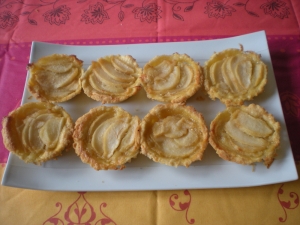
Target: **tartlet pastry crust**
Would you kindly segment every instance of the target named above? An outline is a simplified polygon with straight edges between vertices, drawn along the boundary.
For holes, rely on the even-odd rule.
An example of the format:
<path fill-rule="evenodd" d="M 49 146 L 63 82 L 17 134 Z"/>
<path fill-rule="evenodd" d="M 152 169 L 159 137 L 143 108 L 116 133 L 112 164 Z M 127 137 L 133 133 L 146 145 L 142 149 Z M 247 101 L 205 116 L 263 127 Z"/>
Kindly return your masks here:
<path fill-rule="evenodd" d="M 28 163 L 40 164 L 48 160 L 55 158 L 60 155 L 62 151 L 70 149 L 72 146 L 73 121 L 67 112 L 63 108 L 52 103 L 42 102 L 34 102 L 32 103 L 26 103 L 10 113 L 2 121 L 2 130 L 3 142 L 6 148 L 11 152 L 15 154 L 24 161 Z"/>
<path fill-rule="evenodd" d="M 214 53 L 209 60 L 205 62 L 204 68 L 205 80 L 204 84 L 205 88 L 208 93 L 210 98 L 214 100 L 217 98 L 227 106 L 236 105 L 242 105 L 247 100 L 251 100 L 256 96 L 262 92 L 267 81 L 267 67 L 259 55 L 251 51 L 243 51 L 243 47 L 242 44 L 240 49 L 227 49 L 221 52 Z"/>
<path fill-rule="evenodd" d="M 91 109 L 91 110 L 76 121 L 73 136 L 74 142 L 73 146 L 77 155 L 81 158 L 82 162 L 89 164 L 96 170 L 106 170 L 110 169 L 119 170 L 125 168 L 125 163 L 130 162 L 131 159 L 136 157 L 139 152 L 140 142 L 140 120 L 137 116 L 133 116 L 118 106 L 109 107 L 103 106 Z"/>
<path fill-rule="evenodd" d="M 82 66 L 84 62 L 80 60 L 74 55 L 54 54 L 47 56 L 41 58 L 35 63 L 28 64 L 27 68 L 29 72 L 30 76 L 28 82 L 28 89 L 35 98 L 40 101 L 52 102 L 53 103 L 66 101 L 81 93 L 81 78 L 84 72 Z"/>
<path fill-rule="evenodd" d="M 197 160 L 201 160 L 204 152 L 208 143 L 208 131 L 201 113 L 197 112 L 192 106 L 188 106 L 175 103 L 169 103 L 167 104 L 161 104 L 154 107 L 143 119 L 141 123 L 141 153 L 145 155 L 154 161 L 171 166 L 177 166 L 182 165 L 188 167 L 193 162 Z"/>
<path fill-rule="evenodd" d="M 116 103 L 121 102 L 136 94 L 140 88 L 140 77 L 142 70 L 139 66 L 136 61 L 132 56 L 128 55 L 112 55 L 97 59 L 97 61 L 93 61 L 85 73 L 82 79 L 82 86 L 84 91 L 87 96 L 95 100 L 104 103 Z"/>
<path fill-rule="evenodd" d="M 280 143 L 280 126 L 279 122 L 275 121 L 274 117 L 259 105 L 251 104 L 248 106 L 236 106 L 230 107 L 217 115 L 210 125 L 210 135 L 209 142 L 219 156 L 223 159 L 241 164 L 248 165 L 263 161 L 266 167 L 269 168 L 276 156 L 276 151 Z"/>
<path fill-rule="evenodd" d="M 195 62 L 189 55 L 175 53 L 171 55 L 164 55 L 156 56 L 145 65 L 143 69 L 143 73 L 141 77 L 142 84 L 147 94 L 147 98 L 168 103 L 185 103 L 187 99 L 194 95 L 201 86 L 203 82 L 204 77 L 201 69 L 199 63 Z"/>

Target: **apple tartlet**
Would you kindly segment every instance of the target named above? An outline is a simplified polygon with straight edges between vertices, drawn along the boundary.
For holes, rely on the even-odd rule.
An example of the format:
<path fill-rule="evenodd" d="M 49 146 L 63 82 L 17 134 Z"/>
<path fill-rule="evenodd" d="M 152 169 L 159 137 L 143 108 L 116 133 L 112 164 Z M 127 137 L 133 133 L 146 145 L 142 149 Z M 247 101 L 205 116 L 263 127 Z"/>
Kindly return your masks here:
<path fill-rule="evenodd" d="M 36 62 L 28 64 L 27 68 L 29 72 L 30 76 L 28 82 L 28 90 L 37 100 L 55 103 L 58 102 L 63 102 L 69 100 L 77 95 L 81 93 L 81 78 L 83 74 L 83 61 L 79 60 L 75 55 L 55 54 L 47 56 L 41 58 Z"/>
<path fill-rule="evenodd" d="M 81 158 L 82 162 L 87 163 L 96 170 L 106 170 L 111 169 L 120 170 L 125 168 L 124 164 L 131 161 L 131 159 L 136 157 L 139 152 L 140 136 L 140 120 L 137 116 L 133 116 L 118 106 L 109 107 L 103 106 L 91 109 L 91 110 L 76 121 L 73 136 L 74 142 L 73 146 L 77 155 Z"/>
<path fill-rule="evenodd" d="M 170 103 L 166 104 L 161 104 L 154 107 L 143 119 L 141 123 L 141 153 L 156 162 L 176 167 L 181 165 L 188 167 L 193 162 L 197 160 L 201 160 L 204 152 L 208 143 L 208 131 L 201 113 L 197 112 L 193 107 L 174 103 Z"/>
<path fill-rule="evenodd" d="M 87 96 L 95 100 L 104 103 L 116 103 L 121 102 L 136 94 L 140 88 L 140 77 L 142 70 L 139 66 L 136 61 L 132 56 L 128 55 L 112 55 L 97 59 L 97 61 L 93 61 L 85 73 L 82 80 L 82 86 L 84 91 Z"/>
<path fill-rule="evenodd" d="M 205 80 L 205 88 L 211 99 L 215 100 L 217 98 L 222 102 L 228 106 L 233 105 L 242 105 L 247 100 L 251 100 L 256 96 L 262 92 L 267 81 L 267 67 L 261 59 L 260 55 L 250 51 L 243 51 L 242 45 L 240 49 L 227 49 L 221 52 L 214 53 L 209 60 L 205 62 L 204 68 Z"/>
<path fill-rule="evenodd" d="M 63 150 L 67 150 L 72 147 L 73 122 L 70 116 L 63 108 L 52 103 L 42 102 L 36 102 L 32 103 L 26 103 L 15 110 L 9 113 L 9 115 L 2 120 L 3 129 L 2 130 L 3 142 L 6 148 L 11 152 L 15 154 L 24 161 L 28 163 L 40 164 L 48 160 L 55 158 L 61 154 Z"/>
<path fill-rule="evenodd" d="M 251 103 L 249 106 L 235 106 L 229 107 L 224 111 L 219 113 L 211 123 L 210 128 L 210 135 L 209 142 L 216 151 L 219 156 L 223 159 L 241 164 L 248 165 L 263 161 L 268 169 L 273 162 L 276 155 L 276 151 L 280 143 L 280 124 L 275 120 L 273 116 L 260 106 Z"/>
<path fill-rule="evenodd" d="M 185 103 L 187 99 L 194 95 L 201 86 L 204 78 L 199 63 L 195 62 L 192 58 L 185 54 L 175 53 L 171 55 L 164 55 L 156 56 L 145 65 L 143 69 L 143 73 L 141 77 L 141 81 L 149 99 L 157 100 L 157 101 L 169 103 Z"/>

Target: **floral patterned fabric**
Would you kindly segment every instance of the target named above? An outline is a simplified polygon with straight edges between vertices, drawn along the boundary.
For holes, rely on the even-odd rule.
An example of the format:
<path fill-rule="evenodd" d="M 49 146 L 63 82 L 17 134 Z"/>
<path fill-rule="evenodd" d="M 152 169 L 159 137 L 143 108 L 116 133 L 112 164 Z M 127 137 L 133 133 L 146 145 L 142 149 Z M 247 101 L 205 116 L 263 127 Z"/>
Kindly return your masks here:
<path fill-rule="evenodd" d="M 235 35 L 265 29 L 268 35 L 277 34 L 299 34 L 299 2 L 295 0 L 265 0 L 261 1 L 253 0 L 229 0 L 225 1 L 209 0 L 202 1 L 198 0 L 97 0 L 90 1 L 84 0 L 73 1 L 69 0 L 36 0 L 32 1 L 24 0 L 0 0 L 0 43 L 16 42 L 62 40 L 94 38 L 137 37 L 179 36 L 188 35 L 222 35 L 226 34 Z"/>
<path fill-rule="evenodd" d="M 29 58 L 32 40 L 71 45 L 107 45 L 204 40 L 228 37 L 262 30 L 266 31 L 272 61 L 283 110 L 295 160 L 300 163 L 300 79 L 300 1 L 294 0 L 128 0 L 0 0 L 0 114 L 1 118 L 20 105 L 26 76 L 26 68 Z M 69 193 L 26 190 L 0 186 L 0 224 L 53 224 L 57 225 L 72 224 L 96 225 L 113 224 L 258 224 L 298 224 L 300 217 L 299 196 L 300 180 L 292 182 L 258 187 L 235 189 L 154 191 L 134 192 L 77 192 Z M 8 156 L 8 152 L 0 141 L 0 178 L 2 178 Z M 300 166 L 297 166 L 299 174 Z"/>
<path fill-rule="evenodd" d="M 56 192 L 28 190 L 5 187 L 0 187 L 0 202 L 3 207 L 0 211 L 0 215 L 1 223 L 9 225 L 21 224 L 60 225 L 112 225 L 135 224 L 151 225 L 178 224 L 182 225 L 199 224 L 206 224 L 210 225 L 221 224 L 272 224 L 297 225 L 300 219 L 299 193 L 300 180 L 292 182 L 258 187 L 229 189 L 191 190 L 150 191 L 132 192 Z M 0 174 L 3 173 L 4 168 L 0 166 Z M 300 171 L 300 167 L 298 167 L 298 174 Z"/>

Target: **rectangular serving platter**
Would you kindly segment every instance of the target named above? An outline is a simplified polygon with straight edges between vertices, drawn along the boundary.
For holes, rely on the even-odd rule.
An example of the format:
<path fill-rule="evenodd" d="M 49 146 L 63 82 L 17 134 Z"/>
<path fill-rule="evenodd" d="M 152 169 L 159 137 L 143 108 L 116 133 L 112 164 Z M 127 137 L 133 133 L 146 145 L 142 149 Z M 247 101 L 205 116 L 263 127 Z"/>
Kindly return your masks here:
<path fill-rule="evenodd" d="M 269 51 L 265 31 L 256 32 L 236 37 L 214 40 L 162 43 L 98 46 L 73 46 L 53 44 L 38 42 L 33 42 L 31 51 L 30 62 L 35 62 L 41 57 L 56 53 L 73 54 L 83 61 L 85 70 L 92 61 L 104 56 L 113 54 L 132 55 L 141 67 L 148 61 L 157 55 L 178 53 L 187 54 L 202 65 L 214 52 L 218 52 L 228 48 L 239 48 L 242 44 L 245 50 L 254 51 L 259 54 L 268 67 L 268 82 L 263 93 L 251 101 L 244 103 L 247 105 L 251 103 L 259 104 L 272 114 L 281 125 L 281 143 L 276 159 L 268 170 L 262 163 L 257 163 L 255 167 L 242 165 L 222 160 L 217 155 L 211 146 L 207 147 L 202 161 L 194 162 L 189 168 L 181 167 L 172 167 L 156 163 L 141 155 L 126 164 L 126 169 L 119 171 L 96 171 L 81 161 L 73 151 L 66 152 L 56 160 L 51 160 L 39 166 L 25 163 L 14 155 L 10 153 L 2 181 L 2 185 L 30 189 L 60 191 L 132 191 L 155 190 L 192 189 L 225 188 L 232 188 L 258 186 L 297 180 L 298 176 L 289 140 Z M 219 100 L 211 101 L 202 89 L 187 101 L 187 105 L 191 105 L 203 114 L 207 127 L 219 112 L 226 108 Z M 133 115 L 137 115 L 142 119 L 155 105 L 163 103 L 147 99 L 145 92 L 142 88 L 137 95 L 121 103 L 115 104 L 121 107 Z M 102 104 L 89 98 L 83 93 L 78 96 L 66 102 L 59 104 L 70 114 L 74 121 L 87 112 L 91 109 Z M 25 85 L 22 104 L 35 100 L 28 91 Z"/>

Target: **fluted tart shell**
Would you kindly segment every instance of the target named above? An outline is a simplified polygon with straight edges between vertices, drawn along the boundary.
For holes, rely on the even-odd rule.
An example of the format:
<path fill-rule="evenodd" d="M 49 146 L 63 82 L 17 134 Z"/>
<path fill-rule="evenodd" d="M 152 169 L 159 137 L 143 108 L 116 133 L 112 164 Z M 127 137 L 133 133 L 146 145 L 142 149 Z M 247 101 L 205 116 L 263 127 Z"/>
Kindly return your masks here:
<path fill-rule="evenodd" d="M 242 45 L 240 49 L 227 49 L 221 52 L 217 52 L 212 55 L 209 60 L 205 62 L 204 66 L 205 82 L 204 86 L 210 98 L 214 100 L 218 99 L 227 106 L 236 105 L 242 105 L 247 100 L 251 100 L 262 92 L 267 82 L 267 72 L 268 72 L 266 64 L 262 61 L 260 55 L 251 51 L 243 51 Z"/>
<path fill-rule="evenodd" d="M 162 102 L 169 103 L 185 103 L 187 99 L 194 95 L 199 89 L 203 83 L 204 77 L 199 63 L 195 61 L 189 56 L 186 54 L 181 54 L 175 53 L 171 55 L 160 55 L 155 57 L 148 62 L 146 64 L 143 68 L 143 73 L 141 77 L 142 84 L 147 94 L 148 98 Z"/>
<path fill-rule="evenodd" d="M 81 93 L 81 78 L 83 75 L 83 61 L 79 60 L 75 55 L 53 54 L 41 58 L 34 63 L 28 64 L 27 68 L 29 72 L 29 78 L 27 87 L 29 91 L 37 100 L 55 103 L 60 102 L 64 102 L 71 99 L 77 95 Z"/>
<path fill-rule="evenodd" d="M 265 109 L 258 105 L 251 104 L 248 106 L 243 105 L 241 106 L 236 106 L 230 107 L 217 115 L 210 125 L 210 135 L 209 142 L 216 152 L 222 159 L 238 163 L 239 164 L 250 165 L 259 162 L 263 162 L 268 169 L 276 157 L 276 152 L 280 142 L 280 124 L 275 120 L 274 116 L 266 111 Z"/>
<path fill-rule="evenodd" d="M 41 164 L 41 163 L 57 157 L 62 154 L 62 150 L 69 150 L 72 146 L 73 121 L 67 112 L 63 108 L 52 103 L 42 102 L 33 102 L 31 103 L 27 103 L 9 113 L 2 121 L 2 130 L 3 142 L 6 148 L 11 152 L 15 154 L 24 161 L 28 163 Z"/>
<path fill-rule="evenodd" d="M 73 146 L 77 155 L 81 158 L 82 162 L 87 163 L 96 170 L 106 170 L 110 169 L 115 170 L 120 170 L 126 167 L 124 164 L 131 161 L 131 159 L 136 157 L 139 152 L 140 142 L 140 120 L 137 116 L 133 116 L 118 106 L 106 107 L 108 106 L 100 106 L 90 110 L 90 111 L 82 116 L 76 121 L 73 136 L 74 142 Z"/>
<path fill-rule="evenodd" d="M 188 167 L 192 162 L 202 159 L 204 152 L 208 143 L 208 130 L 203 117 L 201 113 L 198 112 L 191 106 L 182 105 L 177 103 L 169 103 L 167 104 L 161 104 L 154 107 L 143 119 L 141 125 L 141 153 L 156 162 L 171 166 L 183 166 Z"/>
<path fill-rule="evenodd" d="M 124 101 L 137 93 L 140 88 L 140 77 L 142 70 L 136 61 L 132 56 L 128 55 L 112 55 L 100 58 L 97 60 L 92 62 L 85 73 L 82 80 L 82 86 L 85 94 L 89 97 L 104 104 L 109 103 L 116 103 Z"/>

